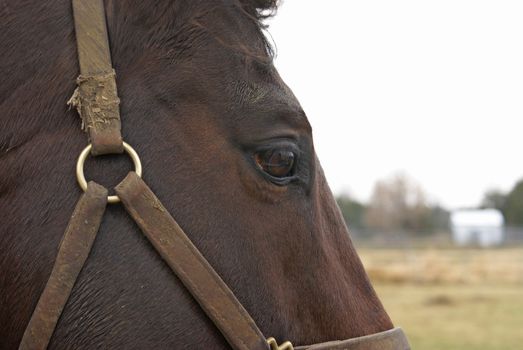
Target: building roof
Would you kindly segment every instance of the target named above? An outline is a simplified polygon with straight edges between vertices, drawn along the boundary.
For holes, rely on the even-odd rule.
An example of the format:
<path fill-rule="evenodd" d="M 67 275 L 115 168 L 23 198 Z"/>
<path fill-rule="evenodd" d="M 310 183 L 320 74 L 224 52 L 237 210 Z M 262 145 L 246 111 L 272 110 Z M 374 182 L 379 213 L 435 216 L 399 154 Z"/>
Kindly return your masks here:
<path fill-rule="evenodd" d="M 504 225 L 504 219 L 502 214 L 499 210 L 493 209 L 486 209 L 482 210 L 456 210 L 451 213 L 450 221 L 453 226 L 472 227 L 500 227 Z"/>

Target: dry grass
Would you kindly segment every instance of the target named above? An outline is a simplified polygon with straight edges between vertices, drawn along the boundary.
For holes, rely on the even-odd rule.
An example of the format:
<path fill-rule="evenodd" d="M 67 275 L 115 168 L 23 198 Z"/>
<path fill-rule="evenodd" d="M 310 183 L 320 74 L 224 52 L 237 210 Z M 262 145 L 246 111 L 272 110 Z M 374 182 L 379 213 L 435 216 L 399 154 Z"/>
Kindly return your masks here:
<path fill-rule="evenodd" d="M 445 349 L 470 350 L 523 349 L 523 249 L 469 250 L 456 250 L 452 249 L 438 250 L 376 250 L 364 249 L 359 251 L 379 295 L 394 323 L 404 328 L 414 349 L 428 350 Z"/>
<path fill-rule="evenodd" d="M 428 285 L 409 285 L 375 284 L 376 289 L 387 311 L 396 325 L 400 326 L 405 330 L 413 349 L 426 350 L 514 350 L 523 348 L 523 286 L 494 286 L 448 285 L 444 286 Z"/>
<path fill-rule="evenodd" d="M 360 249 L 359 253 L 371 279 L 376 282 L 409 283 L 454 284 L 479 284 L 492 283 L 523 284 L 523 249 L 495 249 L 491 250 L 477 249 L 416 249 L 394 250 L 382 249 L 376 250 Z"/>

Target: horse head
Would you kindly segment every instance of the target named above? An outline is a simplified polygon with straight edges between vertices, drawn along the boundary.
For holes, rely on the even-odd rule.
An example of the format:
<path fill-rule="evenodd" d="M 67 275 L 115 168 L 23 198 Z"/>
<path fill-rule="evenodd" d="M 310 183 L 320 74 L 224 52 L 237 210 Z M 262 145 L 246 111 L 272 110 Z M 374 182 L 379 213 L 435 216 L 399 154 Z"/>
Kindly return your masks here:
<path fill-rule="evenodd" d="M 240 301 L 265 334 L 300 345 L 373 334 L 393 327 L 366 275 L 314 151 L 311 127 L 303 110 L 272 64 L 272 49 L 263 34 L 263 18 L 276 9 L 275 1 L 251 0 L 189 1 L 145 1 L 105 1 L 113 65 L 117 73 L 124 139 L 135 147 L 143 161 L 144 177 L 172 215 Z M 67 0 L 41 2 L 17 0 L 5 3 L 0 38 L 5 55 L 0 58 L 4 81 L 0 89 L 0 155 L 3 165 L 0 171 L 0 212 L 9 219 L 2 229 L 0 337 L 8 349 L 17 345 L 49 274 L 67 220 L 79 192 L 73 176 L 74 159 L 85 144 L 76 113 L 64 105 L 73 90 L 78 67 L 71 9 Z M 120 207 L 110 206 L 90 255 L 67 304 L 50 343 L 50 348 L 195 348 L 215 349 L 228 348 L 224 339 Z M 88 176 L 98 181 L 116 181 L 128 166 L 110 156 L 102 165 L 91 163 Z"/>

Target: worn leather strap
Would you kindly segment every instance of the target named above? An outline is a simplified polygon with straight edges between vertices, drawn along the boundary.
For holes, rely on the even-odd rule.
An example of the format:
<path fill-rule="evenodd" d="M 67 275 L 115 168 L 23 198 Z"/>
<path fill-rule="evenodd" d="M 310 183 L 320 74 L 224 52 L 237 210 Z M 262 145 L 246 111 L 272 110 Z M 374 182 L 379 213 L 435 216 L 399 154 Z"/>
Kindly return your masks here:
<path fill-rule="evenodd" d="M 233 349 L 238 350 L 265 350 L 269 348 L 265 338 L 250 316 L 227 286 L 193 244 L 181 228 L 142 179 L 132 172 L 115 188 L 117 193 L 126 209 L 161 256 L 190 292 L 208 316 L 222 333 Z"/>
<path fill-rule="evenodd" d="M 406 337 L 402 329 L 400 328 L 395 328 L 383 332 L 342 341 L 332 341 L 324 343 L 307 346 L 300 346 L 293 348 L 296 350 L 410 350 L 410 346 Z"/>
<path fill-rule="evenodd" d="M 117 95 L 115 72 L 112 67 L 103 0 L 72 0 L 80 71 L 80 75 L 77 80 L 78 87 L 68 103 L 76 108 L 82 119 L 82 128 L 87 131 L 93 147 L 91 153 L 95 155 L 123 152 L 119 106 L 120 101 Z"/>
<path fill-rule="evenodd" d="M 46 349 L 56 325 L 77 278 L 84 265 L 96 236 L 107 204 L 107 189 L 91 181 L 76 206 L 63 236 L 51 274 L 24 333 L 19 350 L 42 350 Z"/>

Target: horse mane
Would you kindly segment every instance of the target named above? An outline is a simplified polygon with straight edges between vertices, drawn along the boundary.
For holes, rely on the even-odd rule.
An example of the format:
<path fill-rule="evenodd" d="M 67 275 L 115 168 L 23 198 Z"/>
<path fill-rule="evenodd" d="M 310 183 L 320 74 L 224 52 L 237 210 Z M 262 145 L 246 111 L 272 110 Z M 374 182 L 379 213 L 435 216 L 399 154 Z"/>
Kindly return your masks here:
<path fill-rule="evenodd" d="M 281 1 L 275 0 L 242 0 L 243 5 L 246 11 L 259 21 L 262 21 L 266 19 L 275 15 L 280 2 Z M 260 22 L 261 26 L 265 26 L 264 22 Z"/>
<path fill-rule="evenodd" d="M 243 10 L 247 17 L 256 23 L 259 30 L 259 35 L 262 39 L 264 44 L 266 53 L 269 60 L 260 59 L 260 57 L 254 57 L 260 62 L 267 62 L 271 63 L 275 55 L 275 49 L 274 47 L 264 34 L 263 31 L 267 29 L 269 25 L 264 21 L 276 15 L 277 10 L 280 4 L 280 0 L 240 0 L 242 4 Z M 247 52 L 243 52 L 248 56 L 253 56 Z"/>

